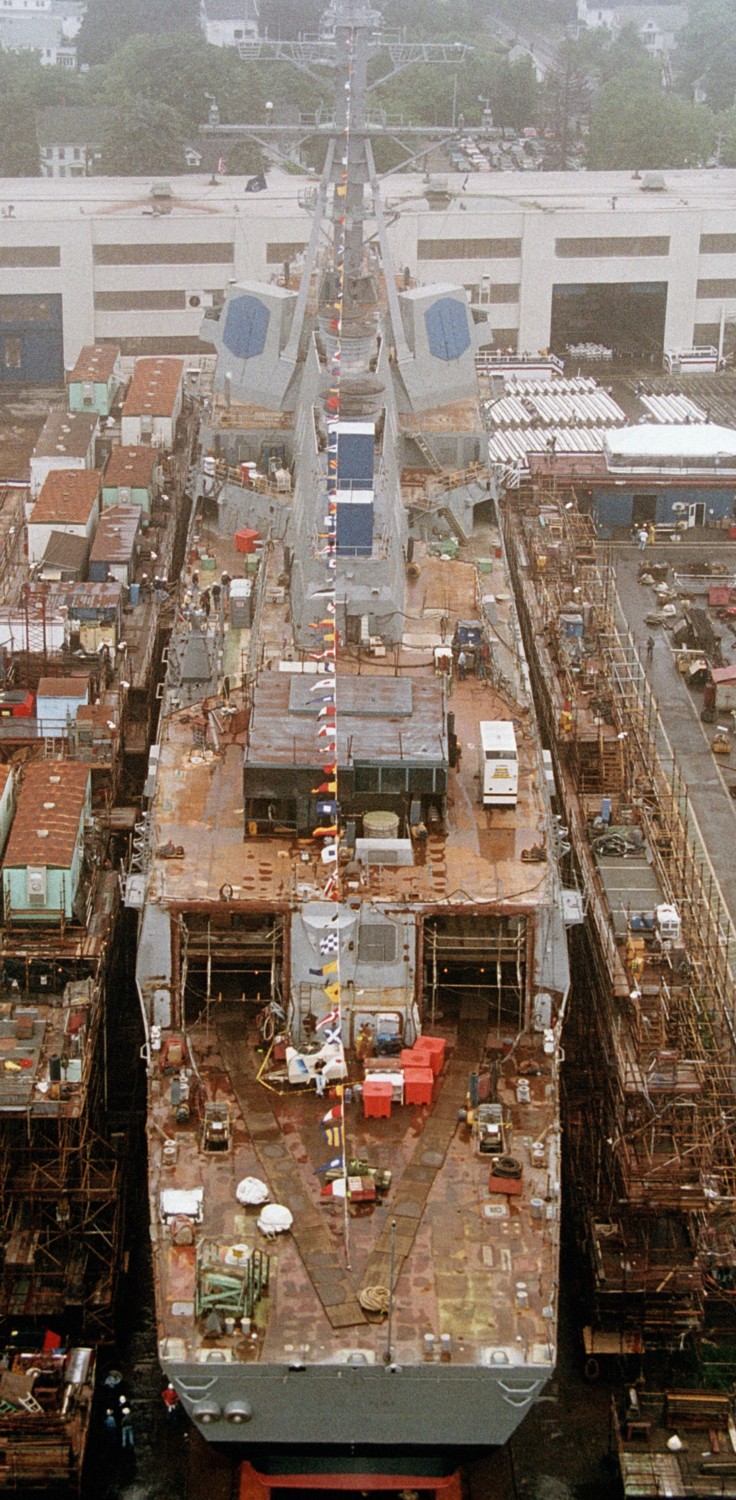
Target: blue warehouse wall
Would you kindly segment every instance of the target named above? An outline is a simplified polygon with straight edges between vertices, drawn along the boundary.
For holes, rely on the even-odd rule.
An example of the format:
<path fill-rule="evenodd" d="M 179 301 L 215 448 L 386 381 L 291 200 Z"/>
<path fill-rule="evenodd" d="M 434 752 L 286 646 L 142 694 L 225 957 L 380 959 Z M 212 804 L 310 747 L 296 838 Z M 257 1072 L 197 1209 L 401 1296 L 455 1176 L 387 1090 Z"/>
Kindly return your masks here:
<path fill-rule="evenodd" d="M 56 294 L 0 296 L 0 384 L 38 383 L 42 384 L 61 383 L 64 378 L 62 316 L 62 297 Z"/>
<path fill-rule="evenodd" d="M 695 481 L 691 484 L 655 485 L 641 477 L 610 488 L 604 485 L 592 489 L 582 501 L 582 507 L 593 516 L 598 534 L 604 539 L 613 537 L 622 530 L 629 531 L 634 523 L 652 519 L 655 525 L 676 527 L 680 523 L 688 524 L 688 514 L 691 506 L 703 507 L 694 524 L 714 525 L 732 517 L 736 495 L 736 485 L 712 487 Z"/>

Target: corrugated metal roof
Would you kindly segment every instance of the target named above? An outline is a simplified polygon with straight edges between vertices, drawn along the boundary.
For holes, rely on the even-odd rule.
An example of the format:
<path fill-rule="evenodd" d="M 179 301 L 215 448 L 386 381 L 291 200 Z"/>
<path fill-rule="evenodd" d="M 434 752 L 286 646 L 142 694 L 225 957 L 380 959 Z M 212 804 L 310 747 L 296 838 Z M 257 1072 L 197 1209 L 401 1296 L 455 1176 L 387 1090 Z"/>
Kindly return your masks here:
<path fill-rule="evenodd" d="M 132 555 L 141 520 L 141 507 L 118 505 L 103 511 L 97 530 L 90 554 L 90 563 L 97 562 L 127 563 Z"/>
<path fill-rule="evenodd" d="M 121 486 L 150 487 L 152 483 L 157 456 L 155 449 L 149 446 L 140 446 L 127 445 L 115 447 L 112 451 L 104 472 L 103 483 L 106 488 Z"/>
<path fill-rule="evenodd" d="M 98 423 L 97 413 L 79 412 L 69 412 L 65 410 L 53 410 L 48 416 L 35 445 L 32 458 L 85 458 L 89 451 Z"/>
<path fill-rule="evenodd" d="M 71 866 L 86 798 L 90 774 L 87 767 L 73 762 L 39 761 L 27 764 L 2 868 L 22 868 L 33 865 L 67 868 Z"/>
<path fill-rule="evenodd" d="M 107 382 L 115 372 L 115 367 L 120 355 L 120 349 L 114 344 L 95 344 L 83 346 L 74 367 L 68 376 L 68 383 L 77 382 Z M 55 111 L 47 111 L 43 113 L 55 113 Z"/>
<path fill-rule="evenodd" d="M 183 359 L 165 357 L 137 358 L 134 374 L 123 407 L 123 416 L 159 416 L 166 417 L 172 415 L 183 379 L 185 364 Z"/>
<path fill-rule="evenodd" d="M 86 525 L 99 496 L 101 473 L 96 470 L 68 470 L 58 469 L 50 472 L 43 484 L 37 501 L 30 515 L 29 524 L 64 523 Z"/>
<path fill-rule="evenodd" d="M 47 677 L 40 678 L 37 688 L 37 694 L 39 698 L 78 698 L 85 701 L 87 700 L 89 685 L 87 676 Z"/>

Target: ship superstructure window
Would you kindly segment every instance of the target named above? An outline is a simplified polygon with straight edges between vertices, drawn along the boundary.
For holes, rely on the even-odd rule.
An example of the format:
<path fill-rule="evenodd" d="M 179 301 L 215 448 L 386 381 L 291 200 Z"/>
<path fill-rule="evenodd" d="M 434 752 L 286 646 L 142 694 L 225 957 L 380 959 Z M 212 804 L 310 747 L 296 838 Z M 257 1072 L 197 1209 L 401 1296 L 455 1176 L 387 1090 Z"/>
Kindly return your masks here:
<path fill-rule="evenodd" d="M 560 238 L 555 241 L 555 253 L 558 258 L 592 258 L 651 257 L 665 256 L 669 254 L 670 241 L 668 236 L 635 236 L 631 237 L 600 237 Z"/>
<path fill-rule="evenodd" d="M 394 925 L 388 922 L 365 922 L 360 928 L 358 942 L 358 959 L 359 963 L 382 964 L 394 962 L 397 954 L 397 931 Z"/>
<path fill-rule="evenodd" d="M 233 263 L 234 247 L 231 243 L 203 242 L 199 243 L 146 243 L 122 245 L 118 244 L 101 244 L 93 247 L 94 264 L 105 265 L 168 264 L 190 264 Z"/>
<path fill-rule="evenodd" d="M 515 259 L 521 255 L 521 239 L 511 238 L 494 240 L 483 238 L 465 238 L 461 239 L 420 239 L 417 244 L 417 255 L 420 260 L 496 259 Z"/>

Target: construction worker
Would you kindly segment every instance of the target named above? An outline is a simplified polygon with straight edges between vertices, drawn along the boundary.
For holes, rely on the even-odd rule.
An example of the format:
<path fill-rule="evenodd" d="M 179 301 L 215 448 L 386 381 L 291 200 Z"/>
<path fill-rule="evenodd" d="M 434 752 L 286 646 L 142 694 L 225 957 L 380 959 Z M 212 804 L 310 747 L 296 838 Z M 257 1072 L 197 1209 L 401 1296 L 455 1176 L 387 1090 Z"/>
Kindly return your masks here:
<path fill-rule="evenodd" d="M 123 1450 L 128 1449 L 133 1450 L 135 1445 L 132 1415 L 130 1407 L 126 1404 L 121 1409 L 120 1430 L 121 1446 Z"/>
<path fill-rule="evenodd" d="M 115 1413 L 113 1409 L 108 1407 L 105 1412 L 103 1423 L 105 1438 L 108 1446 L 113 1447 L 117 1446 L 118 1430 Z"/>
<path fill-rule="evenodd" d="M 646 660 L 648 665 L 652 663 L 654 647 L 654 639 L 651 634 L 647 637 L 646 646 Z"/>
<path fill-rule="evenodd" d="M 180 1399 L 173 1385 L 169 1382 L 164 1388 L 162 1392 L 162 1399 L 165 1409 L 167 1425 L 172 1425 L 177 1420 L 180 1409 Z"/>

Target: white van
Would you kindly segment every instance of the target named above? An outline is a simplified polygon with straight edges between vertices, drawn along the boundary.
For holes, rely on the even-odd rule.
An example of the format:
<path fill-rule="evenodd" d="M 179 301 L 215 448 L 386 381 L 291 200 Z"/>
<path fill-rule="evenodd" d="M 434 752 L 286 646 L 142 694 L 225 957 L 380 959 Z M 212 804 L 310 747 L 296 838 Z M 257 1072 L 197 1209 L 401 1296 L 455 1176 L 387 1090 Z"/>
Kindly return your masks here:
<path fill-rule="evenodd" d="M 480 722 L 480 773 L 482 789 L 482 802 L 486 805 L 516 806 L 518 791 L 518 760 L 516 736 L 513 722 L 498 720 Z"/>

